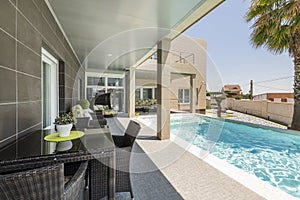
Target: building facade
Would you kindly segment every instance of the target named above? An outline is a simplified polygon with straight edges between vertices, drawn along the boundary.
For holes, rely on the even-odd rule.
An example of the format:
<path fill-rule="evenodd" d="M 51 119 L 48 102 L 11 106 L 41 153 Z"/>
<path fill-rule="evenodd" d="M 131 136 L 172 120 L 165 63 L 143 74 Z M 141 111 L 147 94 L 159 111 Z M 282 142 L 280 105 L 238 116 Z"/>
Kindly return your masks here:
<path fill-rule="evenodd" d="M 265 93 L 263 94 L 255 95 L 254 98 L 254 100 L 268 100 L 274 102 L 286 102 L 293 103 L 294 101 L 294 94 L 292 93 Z"/>
<path fill-rule="evenodd" d="M 204 113 L 206 106 L 205 96 L 206 94 L 206 42 L 200 39 L 183 36 L 179 36 L 171 42 L 171 45 L 166 63 L 170 69 L 171 77 L 170 91 L 171 95 L 170 101 L 172 110 L 190 111 L 190 107 L 192 96 L 195 98 L 195 106 L 196 112 Z M 86 98 L 90 100 L 98 94 L 102 94 L 108 92 L 112 93 L 112 104 L 115 111 L 126 112 L 126 96 L 124 91 L 126 91 L 125 76 L 125 72 L 121 71 L 87 71 L 85 80 L 86 86 Z M 136 69 L 136 80 L 135 97 L 136 101 L 140 100 L 157 99 L 157 54 L 155 53 L 147 60 Z M 191 78 L 193 82 L 191 88 Z"/>
<path fill-rule="evenodd" d="M 223 89 L 222 87 L 222 92 L 224 92 L 225 93 L 227 98 L 231 98 L 240 99 L 242 98 L 242 91 L 240 85 L 236 84 L 231 84 L 233 85 L 224 85 Z"/>

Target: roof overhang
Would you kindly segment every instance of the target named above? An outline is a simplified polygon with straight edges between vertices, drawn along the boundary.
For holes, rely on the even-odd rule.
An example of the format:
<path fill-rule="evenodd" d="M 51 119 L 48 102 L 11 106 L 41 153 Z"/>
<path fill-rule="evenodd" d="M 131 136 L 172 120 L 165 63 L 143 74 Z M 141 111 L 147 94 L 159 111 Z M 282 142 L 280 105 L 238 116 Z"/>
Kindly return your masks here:
<path fill-rule="evenodd" d="M 97 69 L 102 70 L 106 69 L 115 70 L 123 70 L 130 67 L 137 67 L 156 51 L 156 44 L 165 37 L 173 39 L 192 25 L 224 1 L 224 0 L 145 0 L 142 1 L 138 0 L 100 0 L 90 0 L 86 1 L 78 0 L 46 0 L 49 7 L 79 60 L 88 69 Z"/>

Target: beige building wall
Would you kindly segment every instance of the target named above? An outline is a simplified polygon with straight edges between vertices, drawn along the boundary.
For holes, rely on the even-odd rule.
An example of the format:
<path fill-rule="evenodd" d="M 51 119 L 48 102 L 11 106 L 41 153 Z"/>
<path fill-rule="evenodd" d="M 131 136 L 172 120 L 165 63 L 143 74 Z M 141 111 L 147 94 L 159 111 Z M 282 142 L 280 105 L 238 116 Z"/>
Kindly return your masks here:
<path fill-rule="evenodd" d="M 243 100 L 227 99 L 227 108 L 244 113 L 250 114 L 277 122 L 290 126 L 292 121 L 294 105 L 293 103 L 289 103 L 273 102 L 265 100 L 252 100 L 254 101 L 247 100 Z"/>
<path fill-rule="evenodd" d="M 193 91 L 196 97 L 196 105 L 195 107 L 197 112 L 201 111 L 205 111 L 206 105 L 206 46 L 206 41 L 181 35 L 171 42 L 171 46 L 169 52 L 168 58 L 166 63 L 171 69 L 171 85 L 170 89 L 171 93 L 171 108 L 177 110 L 190 110 L 190 104 L 178 104 L 178 89 L 190 89 L 190 75 L 194 75 L 194 87 Z M 136 85 L 137 88 L 142 87 L 156 87 L 157 81 L 156 72 L 157 66 L 157 60 L 153 59 L 149 59 L 137 68 Z"/>

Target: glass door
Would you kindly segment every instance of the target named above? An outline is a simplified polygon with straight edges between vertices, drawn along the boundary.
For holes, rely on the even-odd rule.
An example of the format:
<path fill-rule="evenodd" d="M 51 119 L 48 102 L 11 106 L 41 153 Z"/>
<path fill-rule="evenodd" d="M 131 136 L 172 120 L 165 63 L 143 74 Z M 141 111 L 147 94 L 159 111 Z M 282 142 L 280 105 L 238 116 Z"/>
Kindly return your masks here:
<path fill-rule="evenodd" d="M 42 123 L 43 129 L 50 129 L 54 128 L 54 124 L 53 123 L 55 119 L 58 114 L 58 60 L 54 58 L 51 54 L 49 54 L 46 50 L 42 49 Z"/>

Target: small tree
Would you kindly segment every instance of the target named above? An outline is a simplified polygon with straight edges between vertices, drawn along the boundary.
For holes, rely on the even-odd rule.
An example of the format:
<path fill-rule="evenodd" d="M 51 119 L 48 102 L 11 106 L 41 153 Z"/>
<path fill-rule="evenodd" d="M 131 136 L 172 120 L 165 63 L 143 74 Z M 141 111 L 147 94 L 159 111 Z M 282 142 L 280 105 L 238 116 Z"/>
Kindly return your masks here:
<path fill-rule="evenodd" d="M 290 56 L 294 58 L 294 97 L 295 101 L 294 106 L 294 114 L 291 128 L 294 129 L 300 130 L 300 0 L 252 0 L 252 3 L 246 15 L 246 20 L 254 22 L 252 26 L 253 31 L 251 35 L 251 40 L 255 48 L 262 47 L 266 47 L 270 51 L 276 54 L 282 53 L 285 51 L 289 52 Z"/>
<path fill-rule="evenodd" d="M 250 99 L 250 94 L 244 94 L 243 97 L 243 99 Z"/>

